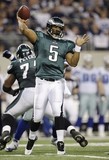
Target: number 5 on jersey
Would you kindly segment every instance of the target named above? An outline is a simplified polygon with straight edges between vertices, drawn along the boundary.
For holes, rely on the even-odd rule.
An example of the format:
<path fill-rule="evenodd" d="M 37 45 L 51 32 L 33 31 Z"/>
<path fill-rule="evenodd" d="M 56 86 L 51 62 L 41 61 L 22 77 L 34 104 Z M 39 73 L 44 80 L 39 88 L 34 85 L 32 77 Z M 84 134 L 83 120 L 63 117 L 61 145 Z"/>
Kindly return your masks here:
<path fill-rule="evenodd" d="M 58 54 L 59 53 L 55 50 L 58 49 L 58 46 L 52 45 L 50 45 L 50 53 L 51 53 L 53 54 L 49 55 L 49 60 L 51 61 L 55 61 L 53 62 L 57 61 Z"/>

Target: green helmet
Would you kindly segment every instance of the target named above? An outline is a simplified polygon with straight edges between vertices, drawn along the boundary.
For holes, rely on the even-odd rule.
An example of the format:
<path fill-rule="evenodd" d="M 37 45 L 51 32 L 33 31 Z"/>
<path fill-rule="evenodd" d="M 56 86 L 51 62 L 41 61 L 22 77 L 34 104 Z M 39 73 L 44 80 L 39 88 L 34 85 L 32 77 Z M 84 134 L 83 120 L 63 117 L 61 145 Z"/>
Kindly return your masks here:
<path fill-rule="evenodd" d="M 47 33 L 53 37 L 53 38 L 58 39 L 62 38 L 64 35 L 64 31 L 63 33 L 64 28 L 64 24 L 62 20 L 58 17 L 53 17 L 49 19 L 47 23 Z M 56 26 L 60 28 L 61 29 L 60 32 L 58 32 L 54 34 L 53 33 L 52 27 L 55 26 Z"/>

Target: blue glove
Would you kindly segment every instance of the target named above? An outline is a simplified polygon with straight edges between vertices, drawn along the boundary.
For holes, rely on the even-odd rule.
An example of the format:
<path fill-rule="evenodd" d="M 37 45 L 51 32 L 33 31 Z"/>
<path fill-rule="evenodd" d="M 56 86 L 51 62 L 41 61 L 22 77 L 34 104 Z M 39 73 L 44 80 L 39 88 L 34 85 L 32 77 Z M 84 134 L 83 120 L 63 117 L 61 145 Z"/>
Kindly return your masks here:
<path fill-rule="evenodd" d="M 11 56 L 11 52 L 7 50 L 6 49 L 3 53 L 3 57 L 7 58 L 8 60 Z"/>
<path fill-rule="evenodd" d="M 3 52 L 3 57 L 4 57 L 11 60 L 12 61 L 16 60 L 15 56 L 10 52 L 11 51 L 6 50 Z"/>

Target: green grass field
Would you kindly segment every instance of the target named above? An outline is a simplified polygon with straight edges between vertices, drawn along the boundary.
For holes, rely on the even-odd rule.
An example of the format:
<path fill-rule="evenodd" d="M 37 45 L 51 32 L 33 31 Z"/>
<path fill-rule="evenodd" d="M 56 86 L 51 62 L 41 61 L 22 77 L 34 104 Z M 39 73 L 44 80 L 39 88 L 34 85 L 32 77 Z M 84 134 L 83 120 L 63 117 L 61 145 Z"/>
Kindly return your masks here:
<path fill-rule="evenodd" d="M 27 142 L 22 140 L 21 142 L 20 142 L 18 150 L 11 152 L 0 151 L 0 160 L 56 160 L 60 159 L 65 160 L 109 160 L 109 154 L 108 156 L 109 150 L 109 137 L 102 139 L 98 138 L 94 137 L 96 138 L 88 139 L 89 143 L 87 147 L 83 148 L 78 145 L 72 138 L 65 138 L 65 142 L 66 154 L 60 156 L 56 154 L 56 147 L 50 144 L 50 138 L 39 138 L 39 139 L 35 144 L 35 146 L 31 155 L 28 156 L 24 155 L 24 151 L 26 143 Z"/>

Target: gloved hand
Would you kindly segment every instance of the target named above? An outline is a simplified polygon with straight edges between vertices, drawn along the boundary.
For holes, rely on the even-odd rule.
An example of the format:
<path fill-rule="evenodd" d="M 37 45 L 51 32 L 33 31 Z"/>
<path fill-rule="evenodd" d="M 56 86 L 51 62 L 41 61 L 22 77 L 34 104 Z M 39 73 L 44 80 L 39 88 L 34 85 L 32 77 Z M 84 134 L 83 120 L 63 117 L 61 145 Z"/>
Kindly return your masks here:
<path fill-rule="evenodd" d="M 4 84 L 3 87 L 3 91 L 14 96 L 15 96 L 19 93 L 20 89 L 18 88 L 14 90 L 10 87 L 8 89 Z"/>
<path fill-rule="evenodd" d="M 13 91 L 12 95 L 15 96 L 19 93 L 20 89 L 19 91 L 19 88 L 14 90 Z"/>
<path fill-rule="evenodd" d="M 3 57 L 4 57 L 11 60 L 12 61 L 16 60 L 16 58 L 10 51 L 6 50 L 3 52 Z"/>
<path fill-rule="evenodd" d="M 11 56 L 11 52 L 9 50 L 5 50 L 3 53 L 3 57 L 7 58 L 8 60 Z"/>

